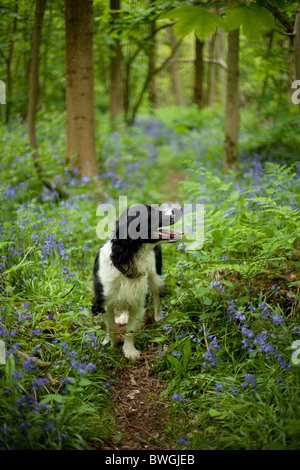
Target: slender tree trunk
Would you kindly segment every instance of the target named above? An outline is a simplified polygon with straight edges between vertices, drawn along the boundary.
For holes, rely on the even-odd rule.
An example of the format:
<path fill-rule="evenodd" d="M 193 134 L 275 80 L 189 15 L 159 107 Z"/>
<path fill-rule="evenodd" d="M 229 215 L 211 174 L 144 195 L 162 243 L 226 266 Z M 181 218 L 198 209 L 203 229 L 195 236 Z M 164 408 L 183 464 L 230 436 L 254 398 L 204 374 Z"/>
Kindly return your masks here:
<path fill-rule="evenodd" d="M 194 102 L 199 108 L 203 108 L 203 72 L 204 68 L 203 61 L 203 52 L 204 42 L 199 40 L 196 36 L 195 45 L 195 53 L 196 51 L 195 60 L 195 67 L 194 98 Z"/>
<path fill-rule="evenodd" d="M 185 106 L 184 100 L 181 81 L 180 73 L 178 69 L 178 65 L 176 62 L 178 55 L 178 48 L 174 55 L 174 60 L 170 61 L 170 67 L 172 87 L 175 105 L 178 106 Z M 176 38 L 174 33 L 173 26 L 168 27 L 168 33 L 171 46 L 172 50 L 175 46 L 176 42 Z"/>
<path fill-rule="evenodd" d="M 156 65 L 156 36 L 155 32 L 156 28 L 156 22 L 154 19 L 151 23 L 151 28 L 150 32 L 151 40 L 151 44 L 149 56 L 149 71 L 151 75 L 151 77 L 149 87 L 149 99 L 152 109 L 156 107 L 157 105 L 157 91 L 155 71 Z M 157 0 L 150 0 L 150 5 L 156 1 Z"/>
<path fill-rule="evenodd" d="M 122 56 L 121 43 L 119 39 L 115 39 L 114 43 L 111 47 L 110 75 L 110 86 L 111 84 L 110 93 L 110 110 L 112 122 L 113 126 L 117 125 L 121 120 L 123 109 L 122 77 Z M 110 0 L 110 4 L 112 19 L 112 24 L 117 19 L 119 15 L 119 11 L 121 7 L 120 0 Z"/>
<path fill-rule="evenodd" d="M 219 66 L 218 64 L 220 64 L 224 61 L 225 51 L 224 31 L 218 27 L 216 34 L 217 34 L 216 39 L 216 61 L 217 66 L 216 71 L 216 80 L 218 85 L 216 90 L 217 92 L 217 97 L 223 104 L 225 101 L 226 79 L 226 72 L 224 68 Z"/>
<path fill-rule="evenodd" d="M 17 16 L 14 17 L 12 32 L 13 34 L 11 41 L 10 39 L 10 43 L 8 56 L 6 59 L 7 85 L 6 90 L 7 90 L 6 109 L 5 122 L 8 123 L 10 118 L 10 110 L 11 98 L 13 86 L 12 82 L 11 63 L 12 61 L 14 44 L 15 40 L 14 35 L 16 34 L 17 24 Z M 15 2 L 15 13 L 19 12 L 18 11 L 18 4 L 17 0 Z"/>
<path fill-rule="evenodd" d="M 33 153 L 33 159 L 37 160 L 38 156 L 37 148 L 38 148 L 36 136 L 36 130 L 35 126 L 37 105 L 38 105 L 39 91 L 39 53 L 41 37 L 41 33 L 44 13 L 46 4 L 46 0 L 36 0 L 36 5 L 33 36 L 30 82 L 30 89 L 28 113 L 28 123 L 29 139 L 31 148 L 35 150 Z M 37 161 L 36 165 L 40 165 Z"/>
<path fill-rule="evenodd" d="M 97 169 L 95 149 L 94 85 L 93 48 L 93 0 L 65 0 L 66 53 L 66 99 L 67 121 L 67 134 L 66 157 L 68 163 L 77 168 L 80 176 L 95 176 Z"/>
<path fill-rule="evenodd" d="M 216 65 L 213 61 L 209 65 L 209 70 L 208 91 L 208 102 L 209 106 L 213 106 L 216 100 Z M 209 58 L 214 59 L 215 59 L 216 37 L 216 33 L 209 38 Z"/>
<path fill-rule="evenodd" d="M 41 96 L 43 99 L 43 109 L 45 109 L 45 96 L 47 87 L 48 65 L 48 56 L 49 46 L 51 38 L 52 33 L 53 13 L 53 4 L 50 3 L 49 8 L 49 18 L 47 24 L 45 25 L 46 29 L 44 36 L 45 36 L 44 45 L 43 57 L 42 70 L 41 92 Z"/>
<path fill-rule="evenodd" d="M 300 80 L 300 3 L 299 1 L 297 8 L 296 16 L 295 20 L 294 29 L 294 40 L 293 44 L 294 46 L 295 64 L 296 80 Z M 299 112 L 300 110 L 300 102 L 299 104 Z"/>
<path fill-rule="evenodd" d="M 34 25 L 32 51 L 30 83 L 30 91 L 28 111 L 28 128 L 30 145 L 33 151 L 32 155 L 34 163 L 38 176 L 43 184 L 51 191 L 55 191 L 61 199 L 67 195 L 65 191 L 57 186 L 54 182 L 49 181 L 44 178 L 44 171 L 39 159 L 38 147 L 36 135 L 36 113 L 39 96 L 39 51 L 40 47 L 43 18 L 46 4 L 46 0 L 36 0 L 36 5 Z"/>
<path fill-rule="evenodd" d="M 267 88 L 267 84 L 269 77 L 269 70 L 267 67 L 265 78 L 263 84 L 263 86 L 261 96 L 264 96 L 265 93 Z M 268 46 L 268 54 L 269 56 L 272 47 L 274 34 L 273 35 L 274 31 L 272 30 L 270 33 L 269 41 Z"/>
<path fill-rule="evenodd" d="M 240 104 L 239 93 L 239 30 L 233 30 L 228 33 L 228 61 L 227 84 L 226 113 L 225 124 L 225 149 L 224 162 L 225 170 L 227 170 L 237 166 L 238 158 L 238 140 L 239 118 L 239 108 Z"/>
<path fill-rule="evenodd" d="M 143 86 L 136 102 L 132 109 L 131 117 L 128 122 L 129 125 L 132 125 L 134 122 L 136 117 L 137 111 L 142 101 L 144 94 L 147 89 L 153 74 L 154 75 L 156 75 L 164 69 L 174 56 L 175 53 L 178 48 L 181 44 L 182 42 L 182 38 L 181 38 L 179 39 L 178 39 L 168 58 L 164 60 L 164 62 L 151 73 L 149 67 L 148 69 L 148 73 L 144 82 Z"/>

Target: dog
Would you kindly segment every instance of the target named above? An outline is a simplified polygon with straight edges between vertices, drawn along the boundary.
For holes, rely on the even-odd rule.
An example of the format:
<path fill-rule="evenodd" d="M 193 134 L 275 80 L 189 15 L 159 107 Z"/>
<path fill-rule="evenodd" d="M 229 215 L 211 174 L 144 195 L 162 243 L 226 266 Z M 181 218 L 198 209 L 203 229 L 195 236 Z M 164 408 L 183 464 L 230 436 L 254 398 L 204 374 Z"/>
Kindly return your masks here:
<path fill-rule="evenodd" d="M 157 209 L 154 205 L 138 204 L 123 212 L 116 224 L 115 230 L 111 238 L 104 243 L 98 250 L 94 266 L 94 295 L 92 307 L 92 314 L 102 314 L 103 320 L 106 326 L 107 334 L 106 342 L 110 342 L 112 347 L 116 346 L 116 322 L 122 324 L 128 323 L 124 337 L 123 352 L 126 358 L 135 360 L 139 358 L 141 353 L 134 346 L 134 335 L 143 322 L 150 290 L 152 291 L 155 316 L 155 321 L 159 320 L 159 311 L 164 282 L 162 276 L 162 258 L 161 243 L 174 243 L 180 240 L 182 233 L 165 229 L 181 219 L 182 210 L 176 206 L 163 210 Z M 115 309 L 121 314 L 115 319 Z"/>

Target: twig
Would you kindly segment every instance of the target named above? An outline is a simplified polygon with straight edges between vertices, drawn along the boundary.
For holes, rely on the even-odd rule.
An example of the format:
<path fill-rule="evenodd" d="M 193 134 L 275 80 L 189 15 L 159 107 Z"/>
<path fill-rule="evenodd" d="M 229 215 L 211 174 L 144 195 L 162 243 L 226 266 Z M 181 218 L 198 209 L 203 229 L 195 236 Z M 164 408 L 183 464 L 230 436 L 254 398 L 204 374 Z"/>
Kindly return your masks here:
<path fill-rule="evenodd" d="M 55 386 L 57 382 L 57 380 L 53 379 L 53 378 L 49 372 L 50 371 L 46 371 L 45 373 L 46 379 L 47 377 L 49 381 L 51 385 L 51 386 Z"/>
<path fill-rule="evenodd" d="M 205 342 L 207 349 L 208 350 L 209 350 L 209 346 L 208 345 L 206 331 L 204 322 L 202 323 L 203 329 Z"/>
<path fill-rule="evenodd" d="M 226 334 L 219 338 L 222 339 L 236 331 L 237 330 L 241 328 L 238 327 L 236 328 L 230 332 Z"/>
<path fill-rule="evenodd" d="M 52 364 L 49 362 L 45 362 L 40 360 L 40 359 L 33 356 L 29 356 L 28 354 L 24 353 L 21 351 L 17 349 L 16 348 L 15 352 L 17 355 L 27 360 L 29 359 L 33 359 L 37 364 L 39 367 L 44 368 L 48 367 Z"/>

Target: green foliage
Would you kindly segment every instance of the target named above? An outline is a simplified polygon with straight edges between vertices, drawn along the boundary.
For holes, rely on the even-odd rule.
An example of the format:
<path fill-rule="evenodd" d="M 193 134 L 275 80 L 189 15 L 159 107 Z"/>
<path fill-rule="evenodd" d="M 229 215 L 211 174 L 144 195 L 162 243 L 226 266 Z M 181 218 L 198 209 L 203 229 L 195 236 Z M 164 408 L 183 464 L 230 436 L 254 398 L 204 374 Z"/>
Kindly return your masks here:
<path fill-rule="evenodd" d="M 206 38 L 215 33 L 217 27 L 222 28 L 228 31 L 237 29 L 242 27 L 243 32 L 247 38 L 252 39 L 261 36 L 262 30 L 270 30 L 276 27 L 276 23 L 272 14 L 261 6 L 253 5 L 234 4 L 223 9 L 224 18 L 203 8 L 203 6 L 195 6 L 185 5 L 174 9 L 162 15 L 162 18 L 169 18 L 178 20 L 174 28 L 175 34 L 179 37 L 183 37 L 190 33 L 195 32 L 196 36 L 202 41 Z"/>
<path fill-rule="evenodd" d="M 225 18 L 225 27 L 228 31 L 232 30 L 237 29 L 241 27 L 244 34 L 248 39 L 254 39 L 262 34 L 262 31 L 266 30 L 270 30 L 276 27 L 276 23 L 274 18 L 270 12 L 260 6 L 254 5 L 238 5 L 236 6 L 229 7 L 225 10 L 229 13 Z"/>
<path fill-rule="evenodd" d="M 186 35 L 195 31 L 196 36 L 202 41 L 210 35 L 215 33 L 217 27 L 222 27 L 222 19 L 216 14 L 199 7 L 185 5 L 178 9 L 174 9 L 162 15 L 162 18 L 178 19 L 177 23 L 175 24 L 174 31 L 178 37 L 183 37 Z"/>
<path fill-rule="evenodd" d="M 39 140 L 48 135 L 41 148 L 41 161 L 47 165 L 50 179 L 63 184 L 70 196 L 62 202 L 43 188 L 34 169 L 23 124 L 2 133 L 1 197 L 3 202 L 1 226 L 1 340 L 6 341 L 7 361 L 0 368 L 1 447 L 5 449 L 85 449 L 105 446 L 106 440 L 116 436 L 116 424 L 110 394 L 111 381 L 106 371 L 124 360 L 120 351 L 101 346 L 105 333 L 99 319 L 91 316 L 92 268 L 99 241 L 96 237 L 96 210 L 99 202 L 117 203 L 119 195 L 128 196 L 128 204 L 146 202 L 160 203 L 171 198 L 170 191 L 176 189 L 169 179 L 175 170 L 181 178 L 176 197 L 182 203 L 205 203 L 204 244 L 191 250 L 186 237 L 178 245 L 164 245 L 164 273 L 169 292 L 164 301 L 160 323 L 143 327 L 137 338 L 143 350 L 150 344 L 159 353 L 152 366 L 168 383 L 164 396 L 170 403 L 170 419 L 166 426 L 169 438 L 178 448 L 199 449 L 228 449 L 297 448 L 299 440 L 299 366 L 291 361 L 292 344 L 299 336 L 298 290 L 299 248 L 299 166 L 294 159 L 298 146 L 297 122 L 280 117 L 271 121 L 272 107 L 259 116 L 249 109 L 242 116 L 240 168 L 226 176 L 222 173 L 223 111 L 186 109 L 180 119 L 178 111 L 173 108 L 157 111 L 157 118 L 145 116 L 131 129 L 112 134 L 107 123 L 102 121 L 97 151 L 107 164 L 99 178 L 79 181 L 75 174 L 63 165 L 64 140 L 63 136 L 64 116 L 44 116 L 38 129 Z M 289 165 L 285 164 L 289 146 Z M 275 156 L 278 162 L 268 161 Z"/>

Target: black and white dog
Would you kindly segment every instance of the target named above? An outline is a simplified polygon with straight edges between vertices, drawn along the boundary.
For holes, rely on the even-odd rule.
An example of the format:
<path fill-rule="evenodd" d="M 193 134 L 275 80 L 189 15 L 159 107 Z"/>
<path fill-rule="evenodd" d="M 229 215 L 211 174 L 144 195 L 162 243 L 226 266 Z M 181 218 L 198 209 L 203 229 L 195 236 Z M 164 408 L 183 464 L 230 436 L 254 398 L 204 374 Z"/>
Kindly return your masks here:
<path fill-rule="evenodd" d="M 97 315 L 102 312 L 108 335 L 106 342 L 110 341 L 111 346 L 116 346 L 116 341 L 115 309 L 121 314 L 116 320 L 117 323 L 123 324 L 128 323 L 124 339 L 123 352 L 126 358 L 139 359 L 140 353 L 134 346 L 134 334 L 143 323 L 148 296 L 148 286 L 152 290 L 156 322 L 159 318 L 160 296 L 164 283 L 162 277 L 162 256 L 160 242 L 177 242 L 180 238 L 182 232 L 175 232 L 164 228 L 172 225 L 181 218 L 181 209 L 174 207 L 162 210 L 150 205 L 139 204 L 125 210 L 121 215 L 115 229 L 113 236 L 99 248 L 94 265 L 94 294 L 92 312 Z"/>

